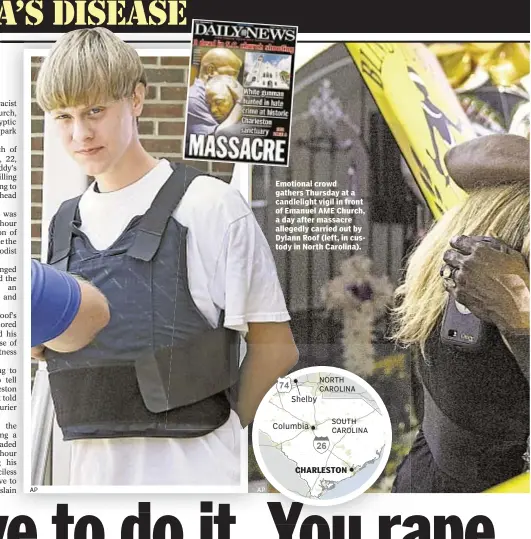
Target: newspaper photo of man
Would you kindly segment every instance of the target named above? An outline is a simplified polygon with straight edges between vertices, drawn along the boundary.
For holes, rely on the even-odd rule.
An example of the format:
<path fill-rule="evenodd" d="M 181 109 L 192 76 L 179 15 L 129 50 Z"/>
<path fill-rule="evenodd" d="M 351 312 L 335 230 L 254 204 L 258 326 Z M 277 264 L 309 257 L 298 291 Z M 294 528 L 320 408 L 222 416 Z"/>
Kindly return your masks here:
<path fill-rule="evenodd" d="M 75 274 L 99 288 L 107 299 L 111 315 L 109 323 L 87 345 L 76 351 L 43 350 L 57 422 L 70 448 L 69 486 L 174 486 L 186 491 L 188 487 L 241 489 L 248 479 L 242 475 L 242 429 L 251 423 L 258 404 L 267 390 L 297 362 L 298 352 L 291 333 L 287 311 L 270 250 L 246 200 L 235 186 L 176 161 L 153 157 L 140 142 L 139 119 L 144 108 L 148 83 L 143 63 L 136 50 L 103 27 L 67 32 L 41 64 L 36 83 L 36 97 L 64 150 L 92 181 L 79 196 L 65 200 L 52 218 L 49 231 L 48 263 L 55 268 Z"/>
<path fill-rule="evenodd" d="M 190 88 L 188 99 L 187 124 L 187 134 L 216 134 L 220 131 L 231 127 L 240 121 L 242 113 L 241 101 L 243 93 L 243 89 L 238 79 L 241 75 L 242 61 L 233 51 L 222 48 L 208 49 L 202 54 L 197 75 Z"/>
<path fill-rule="evenodd" d="M 289 159 L 289 138 L 294 79 L 292 72 L 297 31 L 296 27 L 249 23 L 221 23 L 217 21 L 193 20 L 192 45 L 189 79 L 190 92 L 187 101 L 185 159 L 264 164 L 268 163 L 285 167 Z"/>

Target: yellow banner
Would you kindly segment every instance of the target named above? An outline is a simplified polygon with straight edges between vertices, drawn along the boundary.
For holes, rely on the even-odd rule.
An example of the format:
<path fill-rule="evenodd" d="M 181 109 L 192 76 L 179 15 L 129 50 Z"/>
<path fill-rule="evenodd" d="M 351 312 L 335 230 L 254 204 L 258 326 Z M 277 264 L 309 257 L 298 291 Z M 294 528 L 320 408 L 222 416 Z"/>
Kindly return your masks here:
<path fill-rule="evenodd" d="M 530 493 L 530 474 L 528 471 L 509 480 L 484 492 L 491 493 Z"/>
<path fill-rule="evenodd" d="M 456 144 L 476 136 L 468 119 L 436 58 L 425 45 L 414 43 L 345 43 L 374 99 L 396 140 L 433 215 L 437 219 L 447 210 L 467 196 L 449 177 L 443 158 L 447 150 Z"/>

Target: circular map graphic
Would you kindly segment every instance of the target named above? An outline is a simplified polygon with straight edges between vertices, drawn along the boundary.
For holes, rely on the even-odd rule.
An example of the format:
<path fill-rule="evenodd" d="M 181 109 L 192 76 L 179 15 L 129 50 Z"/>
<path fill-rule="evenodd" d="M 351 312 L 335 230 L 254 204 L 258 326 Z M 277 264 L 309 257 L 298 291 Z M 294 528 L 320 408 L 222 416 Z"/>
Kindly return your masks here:
<path fill-rule="evenodd" d="M 280 492 L 295 501 L 311 505 L 335 505 L 351 500 L 369 489 L 380 476 L 389 458 L 392 440 L 392 430 L 389 415 L 381 398 L 367 382 L 348 371 L 330 367 L 311 367 L 296 371 L 283 378 L 279 378 L 276 385 L 266 394 L 257 411 L 253 426 L 253 448 L 256 459 L 267 480 Z"/>

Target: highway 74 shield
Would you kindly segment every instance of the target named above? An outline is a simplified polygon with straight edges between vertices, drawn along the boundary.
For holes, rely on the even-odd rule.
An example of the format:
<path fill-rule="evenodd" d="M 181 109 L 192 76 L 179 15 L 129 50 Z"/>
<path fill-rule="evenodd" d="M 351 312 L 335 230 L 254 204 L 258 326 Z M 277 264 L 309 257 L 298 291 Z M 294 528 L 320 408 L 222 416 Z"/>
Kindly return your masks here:
<path fill-rule="evenodd" d="M 288 393 L 291 391 L 292 387 L 291 378 L 287 377 L 283 378 L 278 378 L 276 386 L 279 393 Z"/>

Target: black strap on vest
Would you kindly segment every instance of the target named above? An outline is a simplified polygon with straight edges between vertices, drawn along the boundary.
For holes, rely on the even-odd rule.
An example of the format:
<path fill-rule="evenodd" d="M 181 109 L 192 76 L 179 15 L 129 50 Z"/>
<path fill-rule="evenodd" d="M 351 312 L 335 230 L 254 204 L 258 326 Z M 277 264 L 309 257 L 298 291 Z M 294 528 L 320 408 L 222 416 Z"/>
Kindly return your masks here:
<path fill-rule="evenodd" d="M 169 220 L 190 184 L 195 177 L 204 173 L 185 165 L 172 163 L 173 173 L 158 192 L 151 206 L 141 219 L 133 243 L 127 252 L 129 256 L 145 261 L 150 261 L 156 253 Z"/>
<path fill-rule="evenodd" d="M 52 251 L 48 256 L 48 263 L 55 266 L 58 270 L 66 271 L 68 267 L 69 256 L 71 247 L 72 229 L 72 225 L 81 196 L 67 200 L 62 203 L 54 218 L 54 222 L 52 244 L 53 246 Z"/>
<path fill-rule="evenodd" d="M 146 261 L 150 261 L 156 253 L 160 245 L 161 239 L 170 218 L 193 179 L 199 175 L 205 175 L 205 173 L 180 163 L 170 163 L 174 171 L 157 194 L 151 206 L 141 219 L 136 233 L 134 242 L 128 250 L 128 255 L 134 258 Z M 48 258 L 50 264 L 61 270 L 67 271 L 73 230 L 72 226 L 81 196 L 63 202 L 55 216 L 52 243 L 52 251 Z"/>

